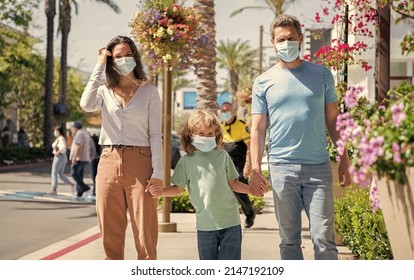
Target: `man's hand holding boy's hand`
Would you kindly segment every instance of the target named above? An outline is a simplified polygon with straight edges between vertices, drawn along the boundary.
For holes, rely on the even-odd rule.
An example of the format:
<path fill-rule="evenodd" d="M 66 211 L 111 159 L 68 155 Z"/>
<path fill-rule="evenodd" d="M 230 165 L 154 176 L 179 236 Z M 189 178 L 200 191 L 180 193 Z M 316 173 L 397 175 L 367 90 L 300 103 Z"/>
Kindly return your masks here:
<path fill-rule="evenodd" d="M 251 184 L 250 182 L 251 189 L 250 193 L 255 196 L 260 197 L 262 197 L 268 190 L 268 185 L 267 180 L 260 172 L 256 170 L 252 170 L 252 175 Z"/>

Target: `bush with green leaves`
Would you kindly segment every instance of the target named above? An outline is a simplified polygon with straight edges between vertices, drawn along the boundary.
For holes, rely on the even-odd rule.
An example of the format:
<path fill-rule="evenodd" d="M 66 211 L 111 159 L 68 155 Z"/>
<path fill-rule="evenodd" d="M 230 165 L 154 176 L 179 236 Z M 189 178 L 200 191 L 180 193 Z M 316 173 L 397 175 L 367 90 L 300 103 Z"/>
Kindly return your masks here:
<path fill-rule="evenodd" d="M 347 190 L 342 198 L 335 198 L 335 222 L 336 230 L 344 246 L 348 247 L 351 251 L 358 259 L 369 260 L 376 260 L 393 259 L 386 228 L 381 210 L 373 211 L 371 207 L 371 203 L 369 197 L 369 192 L 368 188 L 352 187 Z"/>
<path fill-rule="evenodd" d="M 189 197 L 188 192 L 184 191 L 179 196 L 173 197 L 171 199 L 171 212 L 174 213 L 194 213 L 195 211 L 194 207 L 191 203 Z M 263 208 L 264 204 L 263 198 L 251 196 L 249 194 L 249 197 L 252 203 L 253 208 L 256 213 L 262 213 Z M 158 200 L 158 204 L 162 205 L 163 201 L 164 200 L 161 196 Z"/>
<path fill-rule="evenodd" d="M 0 150 L 0 165 L 21 164 L 41 161 L 50 160 L 53 158 L 50 154 L 46 154 L 41 148 L 23 148 L 16 145 L 11 145 L 11 146 Z"/>

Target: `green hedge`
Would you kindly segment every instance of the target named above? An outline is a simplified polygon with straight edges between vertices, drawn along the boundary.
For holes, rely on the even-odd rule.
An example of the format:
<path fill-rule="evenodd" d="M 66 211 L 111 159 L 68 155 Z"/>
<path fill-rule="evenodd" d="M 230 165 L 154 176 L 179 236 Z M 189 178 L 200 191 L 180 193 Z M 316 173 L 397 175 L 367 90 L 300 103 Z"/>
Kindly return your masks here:
<path fill-rule="evenodd" d="M 171 199 L 172 203 L 171 212 L 176 213 L 193 213 L 196 211 L 195 210 L 189 199 L 189 195 L 185 190 L 180 196 L 172 197 Z M 259 214 L 263 212 L 264 202 L 263 198 L 249 195 L 250 200 L 252 203 L 253 208 L 255 212 Z M 263 170 L 262 174 L 267 178 L 269 177 L 269 173 L 267 170 Z M 158 204 L 162 206 L 163 200 L 161 196 L 158 200 Z M 269 185 L 269 187 L 269 192 L 271 189 Z M 239 205 L 239 207 L 241 213 L 241 208 Z"/>
<path fill-rule="evenodd" d="M 393 259 L 386 228 L 381 210 L 372 211 L 371 204 L 369 197 L 369 188 L 352 187 L 347 190 L 342 198 L 335 199 L 335 224 L 337 232 L 340 237 L 342 243 L 351 250 L 354 255 L 359 259 L 368 260 L 384 260 Z"/>
<path fill-rule="evenodd" d="M 44 160 L 52 158 L 51 154 L 44 152 L 42 148 L 24 148 L 15 146 L 11 146 L 4 149 L 0 149 L 0 165 L 19 164 L 34 162 L 40 160 Z M 9 161 L 9 164 L 5 163 Z"/>
<path fill-rule="evenodd" d="M 172 203 L 171 212 L 176 213 L 193 213 L 196 211 L 195 210 L 189 199 L 189 197 L 188 192 L 184 191 L 185 192 L 182 192 L 180 196 L 172 197 L 171 199 Z M 249 195 L 249 197 L 252 202 L 253 209 L 254 209 L 256 213 L 262 213 L 263 208 L 264 204 L 263 198 L 255 197 Z M 162 196 L 158 200 L 158 204 L 162 206 L 163 200 Z"/>

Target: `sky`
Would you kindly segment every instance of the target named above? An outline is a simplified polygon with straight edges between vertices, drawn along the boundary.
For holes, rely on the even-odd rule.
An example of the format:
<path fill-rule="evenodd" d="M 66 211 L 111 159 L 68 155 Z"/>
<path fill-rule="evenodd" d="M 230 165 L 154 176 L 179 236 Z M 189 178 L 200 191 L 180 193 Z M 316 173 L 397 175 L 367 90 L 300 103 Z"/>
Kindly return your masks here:
<path fill-rule="evenodd" d="M 78 14 L 72 10 L 72 23 L 68 46 L 68 64 L 88 72 L 92 71 L 97 59 L 97 53 L 99 48 L 104 46 L 114 37 L 118 35 L 131 36 L 128 25 L 137 9 L 138 0 L 115 0 L 122 12 L 118 15 L 107 6 L 92 0 L 80 0 Z M 216 40 L 237 40 L 248 41 L 253 48 L 259 48 L 259 35 L 260 25 L 264 26 L 263 46 L 271 46 L 268 30 L 274 14 L 269 10 L 247 10 L 240 14 L 230 18 L 230 13 L 239 8 L 254 5 L 264 5 L 264 0 L 215 0 Z M 314 18 L 315 12 L 319 10 L 324 0 L 296 0 L 285 12 L 297 16 L 301 22 L 305 23 L 305 18 Z M 46 49 L 46 18 L 42 1 L 41 6 L 34 16 L 34 24 L 30 31 L 33 35 L 41 38 L 44 41 L 36 46 L 43 54 Z M 55 56 L 60 56 L 60 37 L 56 37 L 55 42 Z M 218 69 L 218 81 L 224 79 L 226 75 L 226 71 Z M 274 53 L 272 48 L 266 48 L 264 58 L 268 57 Z M 187 0 L 188 5 L 192 4 L 192 0 Z M 58 23 L 56 15 L 55 22 L 56 28 Z"/>

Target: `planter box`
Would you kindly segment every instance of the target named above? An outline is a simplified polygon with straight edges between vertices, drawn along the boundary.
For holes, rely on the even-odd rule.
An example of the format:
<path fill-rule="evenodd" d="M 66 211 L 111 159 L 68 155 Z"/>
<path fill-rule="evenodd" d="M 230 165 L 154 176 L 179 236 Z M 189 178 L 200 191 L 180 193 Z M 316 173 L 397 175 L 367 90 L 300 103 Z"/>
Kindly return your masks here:
<path fill-rule="evenodd" d="M 402 185 L 393 181 L 383 178 L 379 181 L 377 186 L 378 188 L 380 203 L 386 226 L 394 259 L 401 260 L 414 260 L 414 191 L 413 187 L 414 181 L 414 168 L 408 168 L 406 174 L 408 179 L 406 184 Z"/>

